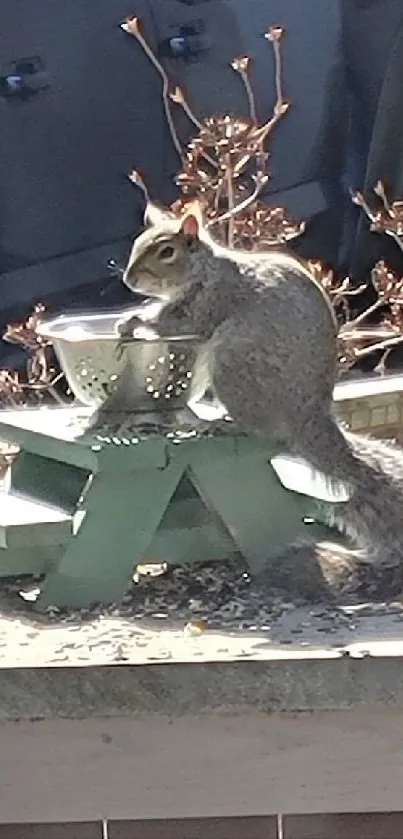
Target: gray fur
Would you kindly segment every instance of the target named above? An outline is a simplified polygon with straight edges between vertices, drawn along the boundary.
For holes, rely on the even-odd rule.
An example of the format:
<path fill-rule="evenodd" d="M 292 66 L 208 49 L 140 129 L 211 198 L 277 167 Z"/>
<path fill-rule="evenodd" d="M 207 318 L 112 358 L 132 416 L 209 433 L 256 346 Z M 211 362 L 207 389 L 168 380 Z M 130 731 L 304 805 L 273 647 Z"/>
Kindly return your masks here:
<path fill-rule="evenodd" d="M 336 323 L 328 301 L 305 267 L 295 258 L 279 252 L 252 254 L 228 250 L 215 245 L 201 228 L 196 236 L 186 236 L 186 225 L 161 216 L 156 226 L 148 230 L 136 240 L 124 277 L 125 283 L 134 290 L 164 296 L 165 304 L 153 326 L 163 335 L 194 332 L 205 338 L 210 379 L 219 398 L 237 425 L 247 432 L 265 437 L 281 452 L 301 456 L 331 481 L 342 482 L 351 490 L 349 501 L 335 505 L 332 523 L 352 537 L 365 552 L 365 559 L 380 564 L 401 564 L 403 550 L 401 517 L 403 512 L 403 452 L 380 442 L 342 432 L 331 412 L 336 374 Z"/>

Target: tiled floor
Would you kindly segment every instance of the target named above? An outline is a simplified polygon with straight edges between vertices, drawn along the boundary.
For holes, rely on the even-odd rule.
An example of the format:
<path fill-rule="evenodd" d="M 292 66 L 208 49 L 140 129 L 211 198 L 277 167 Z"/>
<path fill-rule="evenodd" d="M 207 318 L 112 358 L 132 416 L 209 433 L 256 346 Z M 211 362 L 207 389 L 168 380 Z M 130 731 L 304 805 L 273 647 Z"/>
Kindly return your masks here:
<path fill-rule="evenodd" d="M 282 839 L 403 839 L 403 813 L 369 813 L 337 814 L 293 815 L 285 816 L 282 822 Z"/>
<path fill-rule="evenodd" d="M 314 814 L 278 816 L 274 815 L 225 818 L 203 818 L 132 820 L 111 820 L 107 822 L 84 822 L 27 824 L 0 824 L 0 839 L 403 839 L 403 812 L 387 813 Z"/>
<path fill-rule="evenodd" d="M 107 835 L 103 829 L 102 822 L 98 822 L 42 823 L 0 824 L 0 839 L 107 839 Z"/>
<path fill-rule="evenodd" d="M 260 816 L 232 818 L 196 818 L 157 820 L 122 821 L 108 821 L 108 839 L 278 839 L 277 815 L 270 816 Z"/>

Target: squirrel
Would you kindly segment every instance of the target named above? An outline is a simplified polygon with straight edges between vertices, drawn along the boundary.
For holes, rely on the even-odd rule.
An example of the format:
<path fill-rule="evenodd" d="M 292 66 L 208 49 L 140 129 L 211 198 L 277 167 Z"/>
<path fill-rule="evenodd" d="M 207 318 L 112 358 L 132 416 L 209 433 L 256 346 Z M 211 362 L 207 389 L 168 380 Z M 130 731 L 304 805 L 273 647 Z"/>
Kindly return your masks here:
<path fill-rule="evenodd" d="M 298 472 L 298 464 L 309 465 L 329 489 L 328 499 L 338 502 L 326 506 L 326 522 L 346 535 L 357 545 L 356 557 L 361 561 L 379 566 L 403 566 L 403 452 L 388 443 L 347 432 L 340 427 L 333 413 L 333 391 L 337 376 L 337 323 L 329 298 L 305 265 L 298 258 L 281 251 L 244 252 L 224 247 L 212 240 L 197 212 L 188 212 L 180 219 L 149 203 L 145 216 L 146 229 L 135 239 L 123 277 L 126 287 L 160 299 L 159 313 L 148 323 L 136 318 L 123 327 L 134 335 L 138 329 L 166 335 L 198 334 L 203 342 L 200 360 L 196 363 L 194 399 L 198 399 L 211 386 L 225 411 L 242 431 L 268 439 L 279 454 L 271 460 L 281 480 L 284 464 Z"/>

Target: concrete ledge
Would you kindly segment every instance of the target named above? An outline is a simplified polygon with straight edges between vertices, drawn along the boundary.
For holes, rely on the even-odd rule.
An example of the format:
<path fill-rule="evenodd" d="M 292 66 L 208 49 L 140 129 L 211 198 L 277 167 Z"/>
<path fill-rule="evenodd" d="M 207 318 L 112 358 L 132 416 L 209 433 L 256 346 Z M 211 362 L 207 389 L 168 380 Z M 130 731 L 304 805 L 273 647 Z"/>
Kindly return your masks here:
<path fill-rule="evenodd" d="M 212 712 L 233 713 L 343 709 L 359 707 L 403 709 L 403 604 L 397 602 L 393 604 L 365 604 L 334 610 L 322 606 L 285 609 L 273 616 L 270 626 L 248 630 L 210 629 L 194 634 L 190 625 L 159 620 L 136 621 L 128 618 L 104 616 L 90 620 L 42 623 L 19 614 L 0 617 L 0 720 L 43 719 L 62 717 L 171 715 L 196 714 Z"/>
<path fill-rule="evenodd" d="M 350 378 L 340 381 L 335 387 L 334 398 L 336 402 L 353 399 L 362 398 L 368 398 L 380 395 L 398 393 L 403 394 L 403 374 L 392 374 L 383 376 L 375 375 L 370 375 L 360 378 Z"/>
<path fill-rule="evenodd" d="M 403 658 L 357 658 L 343 656 L 338 658 L 290 659 L 276 662 L 256 661 L 217 662 L 198 664 L 159 664 L 128 666 L 10 669 L 1 671 L 0 720 L 27 720 L 60 717 L 76 718 L 120 716 L 141 717 L 152 715 L 168 715 L 179 717 L 185 714 L 223 713 L 288 712 L 360 708 L 375 709 L 403 709 Z"/>

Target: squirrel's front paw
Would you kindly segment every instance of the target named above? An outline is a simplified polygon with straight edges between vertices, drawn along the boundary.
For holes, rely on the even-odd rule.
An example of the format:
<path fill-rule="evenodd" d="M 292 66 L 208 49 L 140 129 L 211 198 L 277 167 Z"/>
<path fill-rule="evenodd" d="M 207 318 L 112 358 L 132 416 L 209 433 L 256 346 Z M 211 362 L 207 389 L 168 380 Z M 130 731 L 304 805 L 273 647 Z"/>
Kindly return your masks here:
<path fill-rule="evenodd" d="M 160 338 L 153 328 L 147 325 L 137 316 L 133 316 L 128 319 L 118 321 L 116 325 L 116 329 L 119 337 L 118 342 L 118 354 L 120 358 L 123 351 L 127 344 L 134 340 L 156 341 Z"/>
<path fill-rule="evenodd" d="M 122 318 L 116 322 L 116 330 L 119 337 L 121 341 L 133 339 L 135 331 L 141 327 L 144 327 L 144 323 L 137 315 L 126 318 Z"/>

